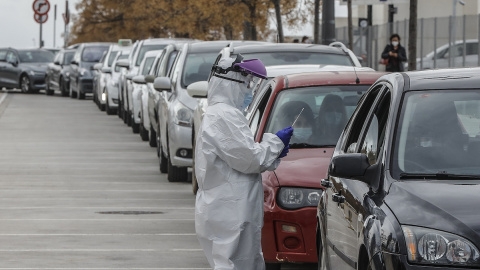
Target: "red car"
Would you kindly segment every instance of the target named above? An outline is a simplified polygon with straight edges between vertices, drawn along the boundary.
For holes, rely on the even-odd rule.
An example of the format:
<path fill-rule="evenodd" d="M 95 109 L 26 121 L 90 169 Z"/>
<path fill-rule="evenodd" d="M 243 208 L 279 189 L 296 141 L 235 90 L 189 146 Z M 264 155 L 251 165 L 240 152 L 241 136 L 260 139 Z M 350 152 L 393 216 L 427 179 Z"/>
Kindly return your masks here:
<path fill-rule="evenodd" d="M 261 141 L 264 132 L 275 133 L 282 128 L 294 125 L 294 134 L 291 139 L 289 152 L 276 170 L 262 174 L 264 190 L 264 225 L 262 233 L 262 246 L 267 269 L 279 269 L 282 262 L 298 262 L 317 263 L 316 232 L 316 208 L 323 189 L 320 182 L 326 175 L 333 151 L 339 137 L 363 93 L 384 73 L 371 71 L 354 72 L 350 71 L 304 73 L 275 77 L 264 87 L 256 93 L 246 115 L 256 141 Z"/>

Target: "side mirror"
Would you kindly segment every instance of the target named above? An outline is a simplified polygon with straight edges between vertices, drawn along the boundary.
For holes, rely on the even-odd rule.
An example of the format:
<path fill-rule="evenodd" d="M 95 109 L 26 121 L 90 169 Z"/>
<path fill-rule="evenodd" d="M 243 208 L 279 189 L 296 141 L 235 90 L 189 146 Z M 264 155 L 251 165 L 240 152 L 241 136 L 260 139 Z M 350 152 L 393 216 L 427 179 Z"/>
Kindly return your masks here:
<path fill-rule="evenodd" d="M 155 77 L 154 75 L 146 75 L 145 77 L 145 81 L 148 83 L 154 83 Z"/>
<path fill-rule="evenodd" d="M 138 76 L 134 76 L 132 79 L 132 81 L 138 84 L 146 84 L 145 77 L 146 76 L 140 75 L 136 75 Z"/>
<path fill-rule="evenodd" d="M 77 63 L 74 59 L 73 61 L 72 59 L 71 64 L 76 65 L 78 65 L 78 61 Z"/>
<path fill-rule="evenodd" d="M 98 63 L 94 65 L 93 64 L 93 69 L 97 70 L 101 70 L 103 66 L 103 63 Z"/>
<path fill-rule="evenodd" d="M 205 98 L 207 97 L 208 87 L 208 82 L 206 81 L 199 81 L 188 85 L 187 90 L 188 94 L 192 97 L 197 98 Z"/>
<path fill-rule="evenodd" d="M 159 77 L 154 80 L 154 89 L 156 89 L 158 91 L 164 91 L 171 92 L 171 82 L 169 78 L 167 77 Z"/>
<path fill-rule="evenodd" d="M 112 73 L 112 71 L 110 67 L 103 67 L 101 70 L 101 72 L 106 73 Z"/>
<path fill-rule="evenodd" d="M 9 63 L 13 66 L 16 67 L 18 65 L 18 61 L 16 60 L 10 60 L 9 58 L 8 63 Z"/>
<path fill-rule="evenodd" d="M 125 76 L 127 80 L 132 80 L 134 76 L 137 76 L 135 74 L 127 73 L 129 74 L 125 74 L 127 75 Z"/>
<path fill-rule="evenodd" d="M 60 65 L 60 62 L 58 61 L 54 61 L 54 65 Z"/>
<path fill-rule="evenodd" d="M 353 153 L 349 154 L 343 154 L 332 157 L 329 168 L 329 175 L 335 177 L 351 179 L 357 180 L 365 183 L 369 185 L 375 191 L 377 191 L 379 187 L 378 166 L 378 164 L 370 165 L 367 155 L 360 153 Z"/>
<path fill-rule="evenodd" d="M 116 65 L 122 67 L 129 69 L 130 65 L 130 64 L 128 60 L 129 59 L 120 59 L 122 60 L 118 60 Z"/>

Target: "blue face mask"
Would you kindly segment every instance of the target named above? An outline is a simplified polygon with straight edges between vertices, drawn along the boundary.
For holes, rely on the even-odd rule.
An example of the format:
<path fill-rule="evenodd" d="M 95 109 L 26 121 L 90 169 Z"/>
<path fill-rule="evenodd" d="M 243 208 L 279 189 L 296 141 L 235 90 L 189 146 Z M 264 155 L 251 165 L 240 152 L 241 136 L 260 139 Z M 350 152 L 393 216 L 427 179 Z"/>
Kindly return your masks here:
<path fill-rule="evenodd" d="M 246 92 L 244 99 L 244 103 L 243 103 L 241 111 L 243 111 L 249 106 L 252 101 L 253 97 L 253 93 L 251 92 L 247 93 Z"/>
<path fill-rule="evenodd" d="M 325 117 L 327 124 L 332 125 L 339 125 L 342 119 L 342 114 L 338 112 L 326 112 L 325 115 Z"/>
<path fill-rule="evenodd" d="M 310 137 L 312 134 L 312 128 L 308 127 L 310 128 L 294 128 L 294 135 L 298 140 L 302 142 L 306 142 Z"/>

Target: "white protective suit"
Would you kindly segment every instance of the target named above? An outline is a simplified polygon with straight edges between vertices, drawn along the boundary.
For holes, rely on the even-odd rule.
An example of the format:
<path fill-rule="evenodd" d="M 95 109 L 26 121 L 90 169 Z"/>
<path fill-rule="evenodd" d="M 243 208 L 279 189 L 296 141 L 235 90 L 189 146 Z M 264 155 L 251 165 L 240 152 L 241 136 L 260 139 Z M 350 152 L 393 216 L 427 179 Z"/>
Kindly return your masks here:
<path fill-rule="evenodd" d="M 282 140 L 274 134 L 264 133 L 262 143 L 256 143 L 244 115 L 240 110 L 243 104 L 245 95 L 249 90 L 246 85 L 212 76 L 208 88 L 208 105 L 196 140 L 195 159 L 195 170 L 199 188 L 196 196 L 195 217 L 195 225 L 197 236 L 211 266 L 216 270 L 261 270 L 265 269 L 261 244 L 261 232 L 263 224 L 263 187 L 260 173 L 267 170 L 273 170 L 281 163 L 278 158 L 284 147 Z M 237 72 L 230 72 L 221 76 L 244 81 L 245 77 Z M 230 67 L 234 59 L 220 60 L 219 65 L 223 68 Z"/>

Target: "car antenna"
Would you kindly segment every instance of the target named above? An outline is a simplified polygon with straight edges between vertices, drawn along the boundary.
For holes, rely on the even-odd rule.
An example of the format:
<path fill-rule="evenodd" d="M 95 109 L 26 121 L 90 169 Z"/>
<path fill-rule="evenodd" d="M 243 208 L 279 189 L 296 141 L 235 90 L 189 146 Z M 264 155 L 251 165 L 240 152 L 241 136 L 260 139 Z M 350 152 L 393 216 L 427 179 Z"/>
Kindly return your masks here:
<path fill-rule="evenodd" d="M 354 66 L 353 68 L 355 73 L 356 79 L 355 83 L 356 81 L 356 84 L 360 84 L 360 80 L 358 76 L 356 71 L 356 67 Z"/>

